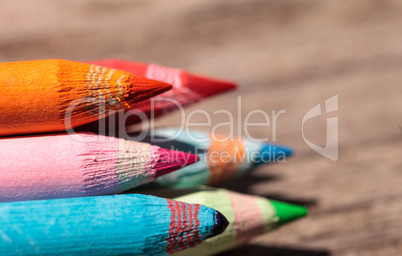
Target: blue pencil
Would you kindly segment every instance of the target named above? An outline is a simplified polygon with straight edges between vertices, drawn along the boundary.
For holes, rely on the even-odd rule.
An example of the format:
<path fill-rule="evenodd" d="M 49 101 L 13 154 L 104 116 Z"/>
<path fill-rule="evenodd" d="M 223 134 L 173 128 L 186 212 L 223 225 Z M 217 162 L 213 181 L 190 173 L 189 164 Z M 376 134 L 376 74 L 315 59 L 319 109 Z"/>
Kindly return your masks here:
<path fill-rule="evenodd" d="M 216 210 L 202 205 L 184 203 L 168 199 L 144 195 L 129 194 L 125 195 L 90 197 L 14 202 L 0 204 L 0 251 L 2 256 L 17 255 L 23 256 L 32 255 L 85 255 L 89 256 L 112 255 L 165 255 L 180 251 L 187 248 L 193 247 L 208 238 L 222 233 L 228 225 L 226 218 Z"/>
<path fill-rule="evenodd" d="M 154 136 L 150 135 L 142 139 L 143 142 L 150 142 L 155 145 L 165 148 L 174 149 L 195 154 L 200 157 L 200 161 L 191 166 L 185 167 L 173 173 L 165 175 L 146 185 L 147 188 L 160 187 L 183 188 L 189 188 L 200 185 L 217 185 L 234 179 L 240 177 L 253 170 L 257 166 L 266 163 L 284 162 L 287 157 L 293 155 L 293 150 L 288 147 L 270 143 L 260 143 L 254 142 L 245 138 L 218 141 L 213 139 L 209 134 L 201 131 L 192 130 L 188 132 L 185 130 L 181 131 L 177 128 L 160 128 L 153 130 Z M 129 136 L 135 140 L 137 134 L 133 133 Z M 217 135 L 220 139 L 222 136 Z"/>

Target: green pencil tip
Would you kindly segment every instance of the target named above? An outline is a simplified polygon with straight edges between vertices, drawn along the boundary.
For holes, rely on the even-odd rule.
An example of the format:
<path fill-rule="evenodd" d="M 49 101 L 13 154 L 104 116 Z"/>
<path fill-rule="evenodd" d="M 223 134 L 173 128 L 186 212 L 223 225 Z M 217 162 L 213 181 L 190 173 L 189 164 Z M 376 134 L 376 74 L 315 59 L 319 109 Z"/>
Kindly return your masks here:
<path fill-rule="evenodd" d="M 290 204 L 282 202 L 271 200 L 270 201 L 275 209 L 277 217 L 279 218 L 279 220 L 278 224 L 280 225 L 293 221 L 302 217 L 306 216 L 308 212 L 306 207 L 297 205 Z"/>

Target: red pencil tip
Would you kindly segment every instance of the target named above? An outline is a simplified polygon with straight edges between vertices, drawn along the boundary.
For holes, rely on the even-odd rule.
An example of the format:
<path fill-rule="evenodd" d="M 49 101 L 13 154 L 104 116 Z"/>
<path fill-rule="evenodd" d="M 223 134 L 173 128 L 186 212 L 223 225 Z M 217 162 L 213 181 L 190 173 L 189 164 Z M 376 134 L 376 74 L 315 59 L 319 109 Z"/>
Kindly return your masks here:
<path fill-rule="evenodd" d="M 199 157 L 196 155 L 179 151 L 170 150 L 162 148 L 160 150 L 160 156 L 159 160 L 154 167 L 156 172 L 156 177 L 154 178 L 157 178 L 168 173 L 172 172 L 199 161 Z"/>
<path fill-rule="evenodd" d="M 208 78 L 192 74 L 185 73 L 184 79 L 185 78 L 186 79 L 188 86 L 189 89 L 205 97 L 211 96 L 217 94 L 236 89 L 237 85 L 233 82 Z"/>

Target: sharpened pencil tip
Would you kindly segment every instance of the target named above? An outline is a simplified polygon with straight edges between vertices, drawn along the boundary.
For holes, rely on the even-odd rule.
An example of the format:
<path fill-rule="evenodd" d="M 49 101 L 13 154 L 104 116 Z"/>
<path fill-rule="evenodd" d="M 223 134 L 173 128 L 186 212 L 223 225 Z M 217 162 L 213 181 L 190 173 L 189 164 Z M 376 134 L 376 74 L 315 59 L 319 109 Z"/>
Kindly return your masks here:
<path fill-rule="evenodd" d="M 199 156 L 192 154 L 179 151 L 165 149 L 161 147 L 160 152 L 160 157 L 158 162 L 155 166 L 156 172 L 156 178 L 166 174 L 172 172 L 199 161 Z"/>
<path fill-rule="evenodd" d="M 131 86 L 131 95 L 136 96 L 129 103 L 133 103 L 141 101 L 172 89 L 172 85 L 164 82 L 153 80 L 138 76 L 132 74 L 130 82 Z"/>
<path fill-rule="evenodd" d="M 280 225 L 293 221 L 302 217 L 306 216 L 308 212 L 306 207 L 277 201 L 271 200 L 270 201 L 271 203 L 275 209 L 277 217 L 279 218 L 279 220 L 278 224 Z"/>
<path fill-rule="evenodd" d="M 199 161 L 199 159 L 200 159 L 198 155 L 192 154 L 183 153 L 187 155 L 186 157 L 188 158 L 185 164 L 185 165 L 189 165 Z"/>
<path fill-rule="evenodd" d="M 225 216 L 221 213 L 218 211 L 217 210 L 214 217 L 215 225 L 215 226 L 210 236 L 208 236 L 208 238 L 213 237 L 217 235 L 221 234 L 225 231 L 229 224 L 229 222 Z"/>
<path fill-rule="evenodd" d="M 214 79 L 199 76 L 191 74 L 186 73 L 185 79 L 186 79 L 188 84 L 188 88 L 197 93 L 205 97 L 211 96 L 217 94 L 236 89 L 237 85 L 233 82 Z"/>
<path fill-rule="evenodd" d="M 259 157 L 254 159 L 255 166 L 256 165 L 258 165 L 267 163 L 271 163 L 280 162 L 284 160 L 288 157 L 293 155 L 293 149 L 289 147 L 284 146 L 275 144 L 265 143 L 261 149 L 259 153 Z"/>

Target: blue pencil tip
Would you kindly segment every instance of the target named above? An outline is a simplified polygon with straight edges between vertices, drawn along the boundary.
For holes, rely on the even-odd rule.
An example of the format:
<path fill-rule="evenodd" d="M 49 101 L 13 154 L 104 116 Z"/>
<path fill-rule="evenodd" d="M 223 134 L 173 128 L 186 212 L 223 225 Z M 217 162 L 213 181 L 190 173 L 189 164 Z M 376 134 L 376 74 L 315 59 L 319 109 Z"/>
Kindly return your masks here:
<path fill-rule="evenodd" d="M 215 226 L 211 234 L 208 238 L 218 235 L 224 232 L 229 224 L 229 222 L 223 214 L 218 211 L 216 211 L 214 218 Z"/>
<path fill-rule="evenodd" d="M 259 157 L 254 158 L 254 162 L 256 166 L 262 164 L 268 163 L 283 162 L 285 161 L 287 157 L 293 155 L 294 151 L 292 148 L 280 145 L 274 144 L 265 143 L 261 149 L 259 153 Z"/>

